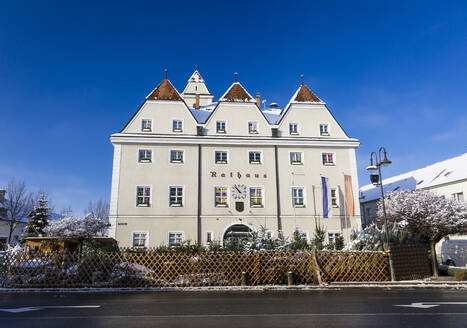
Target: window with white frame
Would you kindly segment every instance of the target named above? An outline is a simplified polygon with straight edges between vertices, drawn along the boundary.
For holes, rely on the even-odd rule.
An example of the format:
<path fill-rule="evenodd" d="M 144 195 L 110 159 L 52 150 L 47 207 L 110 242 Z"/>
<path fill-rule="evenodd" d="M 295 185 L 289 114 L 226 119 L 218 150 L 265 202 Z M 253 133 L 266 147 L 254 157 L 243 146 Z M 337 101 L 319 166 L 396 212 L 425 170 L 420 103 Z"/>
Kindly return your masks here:
<path fill-rule="evenodd" d="M 224 121 L 217 121 L 216 124 L 216 132 L 219 133 L 226 133 L 226 122 Z"/>
<path fill-rule="evenodd" d="M 183 164 L 184 162 L 184 151 L 182 150 L 171 150 L 170 153 L 170 162 L 173 163 Z"/>
<path fill-rule="evenodd" d="M 137 186 L 137 206 L 146 207 L 150 206 L 151 188 L 152 187 L 146 186 Z"/>
<path fill-rule="evenodd" d="M 249 154 L 249 163 L 252 164 L 261 164 L 262 162 L 261 155 L 262 155 L 260 151 L 250 151 Z"/>
<path fill-rule="evenodd" d="M 303 163 L 303 153 L 301 152 L 290 152 L 290 161 L 291 165 L 302 165 Z"/>
<path fill-rule="evenodd" d="M 213 242 L 214 240 L 214 232 L 212 231 L 207 231 L 206 234 L 206 243 L 208 244 Z"/>
<path fill-rule="evenodd" d="M 179 120 L 173 120 L 173 127 L 172 125 L 173 132 L 183 132 L 183 121 Z"/>
<path fill-rule="evenodd" d="M 215 207 L 228 207 L 228 189 L 229 188 L 220 186 L 221 187 L 215 187 Z"/>
<path fill-rule="evenodd" d="M 289 123 L 289 134 L 291 135 L 295 135 L 299 134 L 298 129 L 298 124 L 296 123 Z"/>
<path fill-rule="evenodd" d="M 132 242 L 133 247 L 138 248 L 143 247 L 147 247 L 147 232 L 133 232 L 133 244 Z"/>
<path fill-rule="evenodd" d="M 152 150 L 146 149 L 140 149 L 138 155 L 138 162 L 143 163 L 151 163 L 152 159 Z"/>
<path fill-rule="evenodd" d="M 182 207 L 183 205 L 183 200 L 184 188 L 180 186 L 170 186 L 169 189 L 169 206 L 174 207 Z"/>
<path fill-rule="evenodd" d="M 458 201 L 463 202 L 464 202 L 464 197 L 463 192 L 458 192 L 460 193 L 456 193 L 452 194 L 453 198 Z"/>
<path fill-rule="evenodd" d="M 303 207 L 305 206 L 305 202 L 304 189 L 303 187 L 293 187 L 292 190 L 292 203 L 294 207 Z"/>
<path fill-rule="evenodd" d="M 142 131 L 145 132 L 151 132 L 152 130 L 152 120 L 150 119 L 142 119 Z"/>
<path fill-rule="evenodd" d="M 169 231 L 168 234 L 168 242 L 169 246 L 178 246 L 182 244 L 183 242 L 183 232 L 179 231 Z"/>
<path fill-rule="evenodd" d="M 331 203 L 332 207 L 338 207 L 338 190 L 336 188 L 332 188 L 330 189 L 331 199 Z"/>
<path fill-rule="evenodd" d="M 248 132 L 251 134 L 257 134 L 258 132 L 258 123 L 256 122 L 248 122 Z"/>
<path fill-rule="evenodd" d="M 328 243 L 330 244 L 334 243 L 339 236 L 341 236 L 341 233 L 339 232 L 328 232 Z"/>
<path fill-rule="evenodd" d="M 262 207 L 264 206 L 263 199 L 263 188 L 259 187 L 251 187 L 250 190 L 250 207 Z"/>
<path fill-rule="evenodd" d="M 328 136 L 329 134 L 328 124 L 320 124 L 320 135 L 323 136 Z"/>
<path fill-rule="evenodd" d="M 218 164 L 227 164 L 228 162 L 228 155 L 227 151 L 215 151 L 215 163 Z"/>
<path fill-rule="evenodd" d="M 331 166 L 335 165 L 335 157 L 334 153 L 322 153 L 322 164 L 326 166 Z"/>

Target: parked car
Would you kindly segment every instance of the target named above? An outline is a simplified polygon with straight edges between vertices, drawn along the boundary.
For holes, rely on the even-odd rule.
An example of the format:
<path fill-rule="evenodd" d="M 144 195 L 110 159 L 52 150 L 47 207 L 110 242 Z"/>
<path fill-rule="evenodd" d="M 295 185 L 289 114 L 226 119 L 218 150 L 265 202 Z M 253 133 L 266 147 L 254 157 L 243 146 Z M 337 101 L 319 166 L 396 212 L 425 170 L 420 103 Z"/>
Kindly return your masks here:
<path fill-rule="evenodd" d="M 467 239 L 452 239 L 443 241 L 441 248 L 442 262 L 447 265 L 460 267 L 463 266 L 467 266 Z"/>

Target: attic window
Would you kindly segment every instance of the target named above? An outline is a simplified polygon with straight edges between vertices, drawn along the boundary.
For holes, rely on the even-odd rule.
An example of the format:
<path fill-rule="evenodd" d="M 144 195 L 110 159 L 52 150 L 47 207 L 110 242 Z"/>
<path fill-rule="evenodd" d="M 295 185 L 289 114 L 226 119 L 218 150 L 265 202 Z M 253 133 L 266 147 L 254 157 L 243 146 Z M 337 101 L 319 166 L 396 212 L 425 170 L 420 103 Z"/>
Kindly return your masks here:
<path fill-rule="evenodd" d="M 453 171 L 449 171 L 445 173 L 444 176 L 446 176 L 446 177 L 450 175 Z"/>
<path fill-rule="evenodd" d="M 419 185 L 423 183 L 424 181 L 425 180 L 421 180 L 417 182 L 417 185 Z"/>
<path fill-rule="evenodd" d="M 394 191 L 398 191 L 396 190 L 400 189 L 400 186 L 397 187 L 392 190 Z"/>

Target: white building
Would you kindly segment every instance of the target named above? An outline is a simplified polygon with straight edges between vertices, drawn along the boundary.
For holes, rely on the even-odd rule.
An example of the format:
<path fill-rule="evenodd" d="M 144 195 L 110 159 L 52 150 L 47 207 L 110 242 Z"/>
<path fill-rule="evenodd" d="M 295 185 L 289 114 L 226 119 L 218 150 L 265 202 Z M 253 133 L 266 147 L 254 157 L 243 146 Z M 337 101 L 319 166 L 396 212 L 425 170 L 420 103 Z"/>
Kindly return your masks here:
<path fill-rule="evenodd" d="M 180 95 L 168 79 L 164 79 L 146 98 L 141 106 L 120 132 L 112 135 L 110 139 L 114 147 L 114 153 L 110 213 L 110 235 L 116 238 L 122 247 L 172 245 L 188 240 L 202 244 L 245 236 L 251 231 L 257 231 L 264 227 L 270 235 L 277 236 L 280 231 L 287 237 L 291 237 L 295 229 L 300 230 L 304 238 L 311 239 L 318 220 L 327 230 L 331 241 L 339 233 L 347 239 L 351 230 L 360 227 L 360 217 L 358 205 L 358 184 L 355 153 L 360 141 L 348 136 L 323 102 L 302 83 L 283 111 L 276 108 L 261 111 L 259 93 L 254 99 L 236 80 L 216 103 L 199 72 L 195 71 Z"/>
<path fill-rule="evenodd" d="M 402 190 L 414 190 L 419 189 L 432 191 L 437 194 L 456 199 L 463 202 L 467 201 L 466 195 L 467 191 L 467 153 L 459 156 L 429 165 L 425 167 L 392 177 L 383 180 L 383 188 L 385 194 L 393 191 Z M 380 198 L 380 188 L 369 184 L 360 188 L 360 203 L 362 215 L 362 224 L 365 226 L 376 218 L 376 206 L 377 202 Z"/>

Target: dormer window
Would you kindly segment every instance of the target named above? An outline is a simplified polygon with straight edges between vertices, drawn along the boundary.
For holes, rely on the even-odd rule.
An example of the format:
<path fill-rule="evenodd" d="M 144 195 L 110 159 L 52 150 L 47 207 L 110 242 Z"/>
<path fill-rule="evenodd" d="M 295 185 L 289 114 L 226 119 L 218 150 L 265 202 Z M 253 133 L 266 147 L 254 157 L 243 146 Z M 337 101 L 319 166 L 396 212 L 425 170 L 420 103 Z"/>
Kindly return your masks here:
<path fill-rule="evenodd" d="M 249 134 L 258 134 L 258 123 L 256 122 L 248 122 L 248 130 Z"/>
<path fill-rule="evenodd" d="M 226 133 L 226 122 L 224 121 L 217 121 L 216 124 L 216 132 L 219 133 Z"/>
<path fill-rule="evenodd" d="M 145 132 L 151 132 L 152 130 L 152 120 L 150 119 L 142 119 L 142 131 Z"/>
<path fill-rule="evenodd" d="M 179 120 L 173 120 L 173 132 L 183 132 L 183 121 Z"/>
<path fill-rule="evenodd" d="M 299 134 L 298 129 L 298 124 L 296 123 L 289 123 L 289 134 L 292 135 L 297 135 Z"/>
<path fill-rule="evenodd" d="M 320 135 L 323 136 L 329 136 L 329 133 L 328 124 L 320 124 Z"/>

